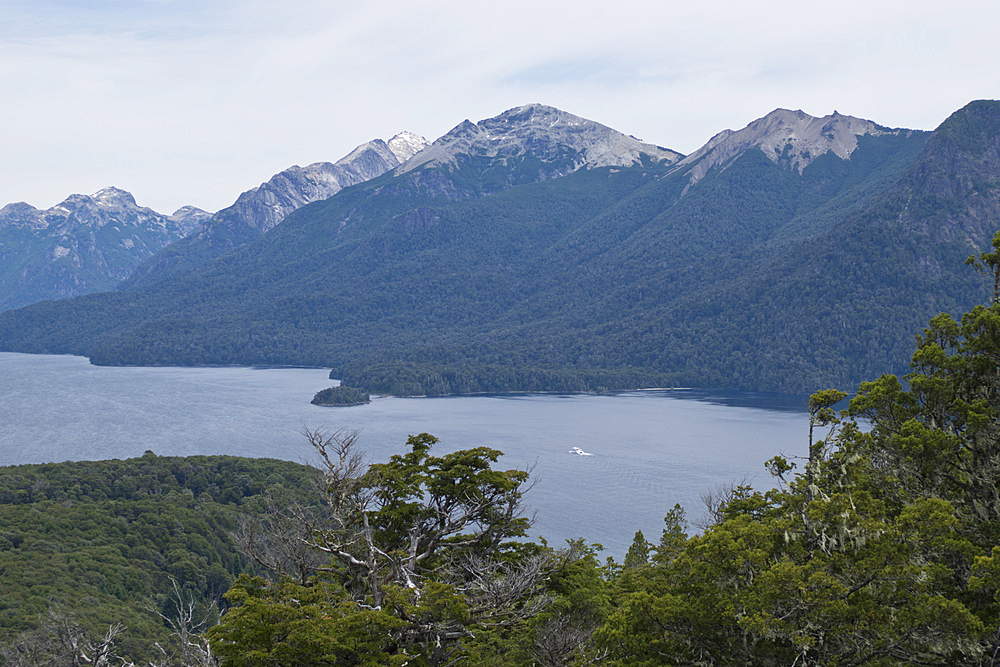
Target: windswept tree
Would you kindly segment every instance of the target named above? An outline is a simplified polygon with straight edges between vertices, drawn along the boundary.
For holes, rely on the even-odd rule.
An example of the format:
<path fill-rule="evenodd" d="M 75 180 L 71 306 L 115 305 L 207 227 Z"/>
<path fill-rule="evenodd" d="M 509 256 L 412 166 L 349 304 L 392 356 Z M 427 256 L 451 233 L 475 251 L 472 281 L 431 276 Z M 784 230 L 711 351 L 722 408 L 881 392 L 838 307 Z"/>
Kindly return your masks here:
<path fill-rule="evenodd" d="M 502 453 L 482 446 L 434 457 L 430 452 L 437 439 L 427 433 L 409 437 L 405 453 L 394 455 L 387 462 L 364 467 L 353 434 L 307 431 L 307 436 L 322 461 L 322 506 L 285 512 L 271 525 L 280 525 L 280 542 L 296 542 L 326 558 L 317 563 L 290 544 L 279 550 L 267 524 L 244 532 L 245 546 L 260 562 L 285 568 L 295 578 L 272 586 L 259 579 L 243 578 L 231 589 L 230 600 L 237 604 L 211 633 L 216 651 L 227 664 L 362 664 L 376 656 L 383 662 L 418 658 L 430 664 L 445 664 L 459 656 L 463 640 L 478 632 L 513 625 L 537 614 L 550 600 L 541 588 L 546 572 L 547 553 L 538 546 L 520 541 L 529 526 L 522 503 L 528 472 L 492 468 Z M 309 655 L 297 655 L 288 639 L 295 630 Z M 263 622 L 269 629 L 266 637 L 257 635 Z M 329 625 L 325 634 L 316 628 Z"/>

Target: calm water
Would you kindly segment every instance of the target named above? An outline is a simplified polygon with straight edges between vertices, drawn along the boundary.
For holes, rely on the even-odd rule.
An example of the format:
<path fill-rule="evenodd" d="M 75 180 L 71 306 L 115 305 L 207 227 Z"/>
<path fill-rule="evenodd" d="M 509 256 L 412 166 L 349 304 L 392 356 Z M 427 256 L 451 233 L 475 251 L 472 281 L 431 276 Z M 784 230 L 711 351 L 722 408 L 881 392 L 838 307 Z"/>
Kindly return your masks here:
<path fill-rule="evenodd" d="M 655 543 L 666 511 L 680 502 L 694 519 L 702 513 L 701 495 L 718 485 L 746 478 L 762 486 L 771 483 L 761 464 L 776 453 L 803 454 L 807 436 L 806 398 L 777 395 L 676 390 L 631 392 L 605 396 L 534 395 L 513 397 L 386 398 L 351 408 L 320 408 L 309 403 L 315 392 L 333 384 L 322 369 L 188 368 L 112 368 L 92 366 L 82 357 L 0 353 L 0 465 L 140 456 L 147 449 L 162 455 L 226 454 L 310 462 L 313 455 L 300 434 L 301 428 L 356 429 L 369 460 L 377 461 L 402 451 L 408 434 L 430 432 L 441 439 L 441 452 L 483 445 L 503 450 L 505 467 L 531 467 L 535 484 L 526 498 L 536 518 L 532 533 L 557 544 L 566 538 L 581 537 L 604 544 L 610 554 L 620 558 L 638 528 Z M 570 455 L 570 447 L 579 447 L 593 456 Z"/>

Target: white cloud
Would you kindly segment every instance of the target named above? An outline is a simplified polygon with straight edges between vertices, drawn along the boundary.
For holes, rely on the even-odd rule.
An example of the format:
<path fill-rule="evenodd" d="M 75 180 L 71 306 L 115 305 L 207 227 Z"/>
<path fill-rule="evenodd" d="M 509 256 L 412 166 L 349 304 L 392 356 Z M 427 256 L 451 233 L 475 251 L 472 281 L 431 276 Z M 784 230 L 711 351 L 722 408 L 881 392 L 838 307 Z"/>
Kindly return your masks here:
<path fill-rule="evenodd" d="M 0 2 L 0 143 L 3 147 L 0 204 L 20 199 L 48 207 L 72 192 L 91 192 L 111 183 L 134 192 L 139 202 L 167 212 L 187 202 L 214 210 L 230 204 L 239 193 L 293 163 L 336 159 L 361 142 L 406 128 L 434 138 L 467 117 L 477 120 L 529 101 L 545 102 L 683 152 L 693 151 L 719 129 L 742 126 L 779 105 L 822 115 L 834 109 L 889 125 L 931 128 L 970 99 L 999 96 L 992 32 L 1000 22 L 1000 6 L 992 0 L 978 0 L 951 7 L 928 2 L 848 2 L 812 7 L 784 0 L 763 5 L 719 0 L 700 3 L 580 1 L 575 4 L 513 1 L 487 4 L 451 1 L 350 3 L 291 0 L 287 2 L 150 1 L 78 2 Z"/>

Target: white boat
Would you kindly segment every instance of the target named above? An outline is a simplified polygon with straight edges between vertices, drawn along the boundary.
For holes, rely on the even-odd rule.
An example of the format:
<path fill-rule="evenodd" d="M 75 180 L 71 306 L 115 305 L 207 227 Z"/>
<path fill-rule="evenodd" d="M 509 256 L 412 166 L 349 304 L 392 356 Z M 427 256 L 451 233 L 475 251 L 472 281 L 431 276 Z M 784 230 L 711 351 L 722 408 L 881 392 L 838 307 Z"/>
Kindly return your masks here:
<path fill-rule="evenodd" d="M 575 454 L 583 456 L 591 456 L 594 454 L 583 451 L 580 447 L 572 447 L 569 451 L 569 453 Z"/>

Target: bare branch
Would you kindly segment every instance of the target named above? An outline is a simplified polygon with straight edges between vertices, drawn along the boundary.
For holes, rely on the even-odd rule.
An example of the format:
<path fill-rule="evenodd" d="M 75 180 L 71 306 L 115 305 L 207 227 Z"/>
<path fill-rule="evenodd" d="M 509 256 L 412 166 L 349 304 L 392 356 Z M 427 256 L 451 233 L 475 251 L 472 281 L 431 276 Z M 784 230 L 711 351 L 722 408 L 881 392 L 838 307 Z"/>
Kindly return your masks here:
<path fill-rule="evenodd" d="M 751 484 L 749 479 L 745 477 L 737 481 L 726 484 L 719 484 L 713 489 L 702 494 L 700 498 L 705 507 L 705 513 L 703 517 L 692 522 L 694 526 L 703 531 L 722 522 L 724 518 L 724 509 L 739 496 L 739 490 L 749 488 Z"/>

